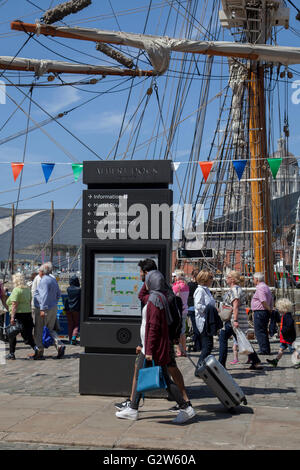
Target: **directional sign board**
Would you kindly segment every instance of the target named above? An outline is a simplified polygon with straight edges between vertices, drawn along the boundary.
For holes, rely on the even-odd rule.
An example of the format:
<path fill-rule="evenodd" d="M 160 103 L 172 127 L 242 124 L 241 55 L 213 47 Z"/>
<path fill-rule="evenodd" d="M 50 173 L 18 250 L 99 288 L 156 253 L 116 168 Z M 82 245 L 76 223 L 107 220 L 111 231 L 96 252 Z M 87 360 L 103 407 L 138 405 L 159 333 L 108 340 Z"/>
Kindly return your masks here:
<path fill-rule="evenodd" d="M 114 190 L 102 189 L 83 190 L 83 216 L 82 237 L 88 239 L 113 240 L 121 240 L 138 239 L 153 240 L 170 239 L 171 221 L 172 215 L 169 210 L 172 204 L 172 192 L 167 189 L 127 189 L 116 189 Z"/>

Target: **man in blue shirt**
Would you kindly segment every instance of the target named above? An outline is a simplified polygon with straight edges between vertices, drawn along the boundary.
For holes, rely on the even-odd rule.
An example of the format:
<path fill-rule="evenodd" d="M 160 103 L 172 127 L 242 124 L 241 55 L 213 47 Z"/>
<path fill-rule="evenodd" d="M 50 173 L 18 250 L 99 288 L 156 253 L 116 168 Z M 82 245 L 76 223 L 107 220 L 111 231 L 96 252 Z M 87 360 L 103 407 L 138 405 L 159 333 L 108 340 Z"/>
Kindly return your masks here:
<path fill-rule="evenodd" d="M 43 327 L 46 326 L 49 330 L 52 337 L 53 337 L 54 343 L 58 353 L 57 358 L 60 359 L 65 354 L 65 347 L 54 330 L 57 313 L 57 304 L 61 294 L 59 287 L 55 278 L 51 275 L 52 269 L 51 263 L 45 263 L 40 267 L 39 272 L 41 279 L 35 292 L 34 297 L 34 307 L 40 310 L 40 315 L 36 317 L 35 332 L 35 341 L 42 357 L 44 349 L 42 340 L 43 332 Z"/>

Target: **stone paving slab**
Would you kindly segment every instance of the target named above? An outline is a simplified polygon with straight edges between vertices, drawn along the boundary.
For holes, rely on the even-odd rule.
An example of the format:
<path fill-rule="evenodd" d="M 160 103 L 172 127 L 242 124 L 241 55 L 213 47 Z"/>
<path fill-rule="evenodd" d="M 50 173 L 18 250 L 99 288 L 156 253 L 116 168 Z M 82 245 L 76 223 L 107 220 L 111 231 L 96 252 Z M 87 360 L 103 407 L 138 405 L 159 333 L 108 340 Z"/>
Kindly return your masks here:
<path fill-rule="evenodd" d="M 263 371 L 250 371 L 243 358 L 236 366 L 229 365 L 232 355 L 231 349 L 228 364 L 229 371 L 246 393 L 248 404 L 238 407 L 233 415 L 227 412 L 202 381 L 195 377 L 193 367 L 187 358 L 178 358 L 178 365 L 183 373 L 189 396 L 197 414 L 191 421 L 183 425 L 175 425 L 172 421 L 175 416 L 167 410 L 173 403 L 163 399 L 146 399 L 138 421 L 119 420 L 115 416 L 114 402 L 120 401 L 123 397 L 95 396 L 80 396 L 78 392 L 79 354 L 83 349 L 79 346 L 67 346 L 67 356 L 59 361 L 53 360 L 54 348 L 46 350 L 46 361 L 29 361 L 25 359 L 31 350 L 21 342 L 17 343 L 16 359 L 0 366 L 0 449 L 130 449 L 217 450 L 300 449 L 300 370 L 292 367 L 290 354 L 285 354 L 276 369 L 266 364 L 265 357 L 261 358 L 265 366 Z M 272 358 L 276 354 L 279 344 L 272 342 Z M 193 360 L 197 360 L 198 354 L 192 352 Z M 218 355 L 217 346 L 212 353 Z"/>

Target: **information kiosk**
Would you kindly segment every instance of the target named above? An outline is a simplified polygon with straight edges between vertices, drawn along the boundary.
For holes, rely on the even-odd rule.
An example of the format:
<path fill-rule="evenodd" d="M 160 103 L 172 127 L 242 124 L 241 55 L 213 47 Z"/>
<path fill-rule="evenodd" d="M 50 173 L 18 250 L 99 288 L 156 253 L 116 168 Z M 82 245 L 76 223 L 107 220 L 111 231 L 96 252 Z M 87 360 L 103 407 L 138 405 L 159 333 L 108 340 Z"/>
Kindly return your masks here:
<path fill-rule="evenodd" d="M 83 181 L 88 187 L 83 193 L 82 252 L 82 295 L 80 335 L 80 342 L 84 350 L 80 357 L 79 393 L 85 394 L 129 396 L 136 357 L 135 350 L 140 341 L 141 305 L 137 295 L 142 285 L 138 261 L 147 258 L 154 259 L 160 271 L 169 279 L 170 275 L 171 250 L 172 192 L 168 187 L 173 181 L 172 161 L 150 160 L 148 161 L 89 161 L 83 163 Z"/>

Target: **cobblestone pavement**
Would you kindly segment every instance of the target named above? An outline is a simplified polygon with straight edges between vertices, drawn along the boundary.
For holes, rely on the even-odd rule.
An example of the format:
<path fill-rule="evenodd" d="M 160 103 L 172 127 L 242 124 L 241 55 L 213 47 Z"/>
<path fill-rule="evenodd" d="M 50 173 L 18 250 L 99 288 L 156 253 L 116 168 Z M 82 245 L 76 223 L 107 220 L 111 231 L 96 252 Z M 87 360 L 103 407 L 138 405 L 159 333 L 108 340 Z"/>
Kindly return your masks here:
<path fill-rule="evenodd" d="M 84 351 L 82 347 L 67 345 L 65 357 L 61 360 L 56 360 L 56 349 L 52 347 L 45 351 L 45 361 L 27 361 L 27 356 L 31 353 L 31 349 L 22 342 L 18 340 L 15 361 L 9 361 L 4 365 L 0 365 L 0 394 L 18 394 L 34 396 L 65 397 L 71 397 L 78 396 L 79 364 L 79 354 Z M 240 356 L 240 364 L 230 365 L 232 358 L 231 347 L 227 364 L 228 370 L 245 392 L 250 405 L 260 405 L 286 407 L 299 407 L 300 391 L 300 369 L 292 368 L 291 354 L 285 352 L 276 369 L 266 363 L 266 358 L 274 358 L 279 346 L 279 341 L 271 341 L 272 356 L 260 356 L 265 370 L 261 371 L 251 371 L 245 363 L 245 357 Z M 180 358 L 176 360 L 183 373 L 190 398 L 194 400 L 204 398 L 215 403 L 215 398 L 204 383 L 194 376 L 194 369 L 188 358 Z M 218 344 L 216 340 L 213 352 L 218 358 Z M 198 353 L 191 353 L 192 360 L 197 363 Z M 254 342 L 255 350 L 258 347 Z"/>
<path fill-rule="evenodd" d="M 173 425 L 174 414 L 167 411 L 172 404 L 161 398 L 146 399 L 136 422 L 116 418 L 114 404 L 121 397 L 103 396 L 86 396 L 78 394 L 79 370 L 79 356 L 83 347 L 67 345 L 65 357 L 60 360 L 55 360 L 56 350 L 52 347 L 45 351 L 46 359 L 42 361 L 30 361 L 26 359 L 31 349 L 18 340 L 15 361 L 8 361 L 0 367 L 0 450 L 97 450 L 101 451 L 146 449 L 157 450 L 168 449 L 175 450 L 300 450 L 300 395 L 300 369 L 293 369 L 290 354 L 285 353 L 277 368 L 270 367 L 265 361 L 266 357 L 261 357 L 264 367 L 264 371 L 251 371 L 242 356 L 240 364 L 230 365 L 232 358 L 231 342 L 228 360 L 228 370 L 245 392 L 248 404 L 236 408 L 232 414 L 228 412 L 203 382 L 194 376 L 194 369 L 188 358 L 178 358 L 178 365 L 183 373 L 188 393 L 196 413 L 194 418 L 183 425 Z M 272 341 L 272 356 L 274 358 L 280 343 Z M 214 354 L 218 357 L 218 341 L 215 342 Z M 191 356 L 196 363 L 199 353 L 192 353 Z"/>
<path fill-rule="evenodd" d="M 17 341 L 16 361 L 7 361 L 5 365 L 0 365 L 1 374 L 0 381 L 0 393 L 19 394 L 37 396 L 74 396 L 78 394 L 79 360 L 79 354 L 84 350 L 79 346 L 73 346 L 69 345 L 64 341 L 66 345 L 66 354 L 62 360 L 56 360 L 57 353 L 55 348 L 51 347 L 44 352 L 45 360 L 41 361 L 30 361 L 26 357 L 33 352 L 30 347 L 25 345 L 22 341 Z"/>

